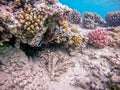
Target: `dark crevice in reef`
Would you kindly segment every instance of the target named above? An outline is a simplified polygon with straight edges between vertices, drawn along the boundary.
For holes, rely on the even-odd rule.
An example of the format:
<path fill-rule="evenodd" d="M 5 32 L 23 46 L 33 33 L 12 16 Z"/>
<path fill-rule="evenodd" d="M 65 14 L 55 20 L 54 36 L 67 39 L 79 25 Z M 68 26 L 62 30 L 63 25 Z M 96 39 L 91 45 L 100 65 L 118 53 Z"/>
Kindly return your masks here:
<path fill-rule="evenodd" d="M 39 57 L 39 52 L 42 51 L 42 48 L 34 47 L 29 46 L 31 45 L 21 43 L 20 45 L 20 49 L 23 50 L 28 57 L 29 58 L 33 58 L 34 59 L 38 57 Z"/>
<path fill-rule="evenodd" d="M 60 47 L 62 46 L 54 43 L 53 43 L 46 45 L 47 44 L 42 44 L 41 47 L 33 47 L 27 44 L 25 44 L 21 43 L 20 45 L 20 49 L 24 51 L 24 52 L 30 60 L 31 57 L 33 60 L 34 60 L 40 57 L 40 52 L 47 50 L 54 51 L 60 50 L 60 48 L 63 52 L 67 52 L 67 49 L 62 47 Z"/>
<path fill-rule="evenodd" d="M 15 44 L 16 40 L 15 36 L 11 36 L 13 37 L 10 39 L 10 42 L 8 42 L 9 44 L 10 45 L 14 47 L 15 47 Z"/>
<path fill-rule="evenodd" d="M 3 65 L 2 61 L 0 61 L 0 65 Z"/>

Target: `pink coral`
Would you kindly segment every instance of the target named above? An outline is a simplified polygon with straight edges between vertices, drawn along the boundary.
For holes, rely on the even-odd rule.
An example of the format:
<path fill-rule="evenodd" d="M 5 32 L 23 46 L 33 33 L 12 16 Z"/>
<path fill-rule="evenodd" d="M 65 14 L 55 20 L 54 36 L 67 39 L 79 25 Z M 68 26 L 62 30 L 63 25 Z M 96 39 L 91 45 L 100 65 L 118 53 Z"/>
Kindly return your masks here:
<path fill-rule="evenodd" d="M 88 36 L 89 38 L 89 42 L 90 44 L 95 46 L 96 47 L 103 47 L 108 45 L 108 32 L 103 29 L 99 29 L 89 32 Z"/>

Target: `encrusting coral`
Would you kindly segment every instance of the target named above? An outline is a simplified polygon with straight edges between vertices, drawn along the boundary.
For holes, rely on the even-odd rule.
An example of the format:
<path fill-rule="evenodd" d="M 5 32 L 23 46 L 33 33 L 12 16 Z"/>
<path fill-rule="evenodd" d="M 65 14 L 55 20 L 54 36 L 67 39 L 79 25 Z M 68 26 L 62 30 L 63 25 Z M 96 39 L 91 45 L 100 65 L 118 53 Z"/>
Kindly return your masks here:
<path fill-rule="evenodd" d="M 90 44 L 95 46 L 96 47 L 102 48 L 108 45 L 108 32 L 103 29 L 99 29 L 89 32 L 88 36 L 89 38 L 89 42 Z"/>

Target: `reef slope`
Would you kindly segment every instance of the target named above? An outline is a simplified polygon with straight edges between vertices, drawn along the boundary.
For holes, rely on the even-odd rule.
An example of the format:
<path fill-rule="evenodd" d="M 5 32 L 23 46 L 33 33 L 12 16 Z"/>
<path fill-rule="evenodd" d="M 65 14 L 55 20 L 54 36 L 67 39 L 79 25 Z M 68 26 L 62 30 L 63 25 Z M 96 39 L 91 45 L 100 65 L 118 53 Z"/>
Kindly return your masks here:
<path fill-rule="evenodd" d="M 109 47 L 107 47 L 103 49 L 96 49 L 88 47 L 83 50 L 76 50 L 73 52 L 71 52 L 72 57 L 62 50 L 48 49 L 39 53 L 38 57 L 34 58 L 28 58 L 24 52 L 22 50 L 18 49 L 12 49 L 12 51 L 8 51 L 10 52 L 5 54 L 7 55 L 0 55 L 0 59 L 1 63 L 0 68 L 0 89 L 3 90 L 53 90 L 68 90 L 66 89 L 73 90 L 110 90 L 109 84 L 112 84 L 111 79 L 112 77 L 119 78 L 119 67 L 114 64 L 120 64 L 120 62 L 116 62 L 118 58 L 117 55 L 120 55 L 119 51 Z M 113 82 L 117 84 L 113 78 Z"/>

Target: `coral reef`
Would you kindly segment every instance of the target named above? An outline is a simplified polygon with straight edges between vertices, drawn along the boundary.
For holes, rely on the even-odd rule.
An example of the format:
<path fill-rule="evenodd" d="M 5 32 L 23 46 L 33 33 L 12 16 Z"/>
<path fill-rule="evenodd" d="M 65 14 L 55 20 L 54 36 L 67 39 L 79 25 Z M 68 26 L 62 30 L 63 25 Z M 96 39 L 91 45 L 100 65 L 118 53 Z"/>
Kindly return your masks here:
<path fill-rule="evenodd" d="M 83 20 L 83 27 L 87 29 L 95 29 L 96 27 L 96 26 L 93 20 L 85 18 Z"/>
<path fill-rule="evenodd" d="M 72 28 L 71 26 L 71 31 L 75 33 L 78 33 L 79 32 L 78 27 L 77 29 L 74 25 Z"/>
<path fill-rule="evenodd" d="M 106 13 L 105 20 L 107 22 L 108 26 L 120 26 L 120 11 L 116 12 L 111 12 L 107 14 Z"/>
<path fill-rule="evenodd" d="M 68 26 L 68 22 L 67 21 L 64 21 L 60 22 L 60 24 L 63 28 L 67 28 Z"/>
<path fill-rule="evenodd" d="M 77 11 L 69 9 L 69 8 L 65 6 L 61 6 L 60 4 L 56 4 L 55 3 L 59 2 L 56 0 L 52 0 L 38 1 L 34 2 L 35 0 L 32 2 L 28 0 L 12 0 L 10 5 L 14 5 L 9 10 L 3 9 L 7 7 L 7 5 L 1 7 L 1 9 L 0 13 L 1 13 L 0 17 L 2 25 L 1 27 L 3 27 L 4 31 L 6 30 L 9 32 L 6 34 L 4 35 L 2 28 L 0 34 L 5 37 L 5 35 L 7 35 L 7 38 L 9 38 L 8 43 L 14 36 L 15 45 L 19 47 L 21 42 L 22 43 L 27 44 L 33 47 L 39 47 L 43 44 L 47 44 L 55 42 L 56 43 L 68 43 L 66 42 L 70 40 L 74 43 L 71 45 L 80 46 L 77 44 L 81 44 L 82 40 L 78 32 L 72 29 L 70 30 L 71 27 L 69 25 L 69 20 L 76 24 L 80 23 L 81 22 L 80 15 Z M 6 40 L 4 40 L 1 36 L 1 42 Z M 7 1 L 5 2 L 9 3 L 11 2 Z M 56 5 L 50 5 L 53 4 L 54 4 Z M 23 3 L 25 4 L 22 4 Z M 19 7 L 16 7 L 17 6 Z"/>
<path fill-rule="evenodd" d="M 47 45 L 51 43 L 64 44 L 68 46 L 80 46 L 83 41 L 84 36 L 79 33 L 83 31 L 81 31 L 78 29 L 80 28 L 72 25 L 78 24 L 80 27 L 82 22 L 84 28 L 91 29 L 93 29 L 102 24 L 103 24 L 103 20 L 100 16 L 95 13 L 90 12 L 86 12 L 84 15 L 83 20 L 81 19 L 81 15 L 78 11 L 71 9 L 66 6 L 62 6 L 61 4 L 58 4 L 58 0 L 47 0 L 43 1 L 35 0 L 32 1 L 28 0 L 13 0 L 9 1 L 7 0 L 3 1 L 3 0 L 0 3 L 1 3 L 0 12 L 0 22 L 1 26 L 0 27 L 0 42 L 2 46 L 4 43 L 5 42 L 14 42 L 16 46 L 18 46 L 22 43 L 27 44 L 33 47 L 39 47 L 43 44 L 47 44 Z M 94 31 L 90 33 L 93 33 L 93 34 L 88 35 L 90 43 L 94 45 L 95 46 L 102 47 L 107 45 L 107 34 L 106 36 L 104 32 L 103 34 L 103 30 L 97 30 L 99 31 L 95 31 L 96 35 L 93 35 L 94 33 Z M 112 37 L 115 41 L 114 37 L 115 37 L 117 41 L 114 42 L 117 44 L 118 44 L 119 40 L 119 32 L 116 36 Z M 117 20 L 114 20 L 114 22 L 118 22 L 119 23 Z M 119 17 L 119 13 L 117 12 L 118 17 Z M 98 37 L 97 38 L 94 36 L 98 35 Z M 115 15 L 112 16 L 116 16 L 116 13 Z M 88 41 L 86 40 L 85 40 L 86 42 Z M 6 2 L 7 4 L 4 3 Z M 99 32 L 101 33 L 96 33 Z"/>
<path fill-rule="evenodd" d="M 89 29 L 95 29 L 96 27 L 97 26 L 101 24 L 103 20 L 102 20 L 101 16 L 98 15 L 98 14 L 90 12 L 86 12 L 85 14 L 84 12 L 83 23 L 83 27 Z"/>
<path fill-rule="evenodd" d="M 25 10 L 18 13 L 20 14 L 15 17 L 19 20 L 21 26 L 19 31 L 19 35 L 24 38 L 20 39 L 25 41 L 22 42 L 26 43 L 30 41 L 26 41 L 30 39 L 28 38 L 34 37 L 35 34 L 42 29 L 43 21 L 45 19 L 41 19 L 43 18 L 41 15 L 39 10 L 35 9 L 34 10 L 31 8 L 32 7 L 27 5 L 24 9 Z"/>
<path fill-rule="evenodd" d="M 102 48 L 108 45 L 108 32 L 103 29 L 99 29 L 89 32 L 88 36 L 89 38 L 89 43 L 95 46 L 96 47 Z"/>
<path fill-rule="evenodd" d="M 120 27 L 104 27 L 104 29 L 101 27 L 98 29 L 91 31 L 89 29 L 93 29 L 104 23 L 102 19 L 98 14 L 88 12 L 84 14 L 83 21 L 81 18 L 81 14 L 78 12 L 66 6 L 59 3 L 58 0 L 0 0 L 0 90 L 60 90 L 76 90 L 76 88 L 79 90 L 109 90 L 109 87 L 106 85 L 109 85 L 111 90 L 115 89 L 119 90 L 120 84 L 119 86 L 120 80 L 120 69 L 114 73 L 113 66 L 116 65 L 120 65 L 120 55 L 119 48 L 117 47 L 114 48 L 110 46 L 120 46 Z M 119 18 L 113 18 L 114 21 L 111 23 L 118 23 Z M 93 48 L 86 46 L 90 44 L 100 49 Z M 84 28 L 80 27 L 82 23 Z M 88 29 L 83 29 L 87 27 Z M 102 48 L 106 46 L 106 48 Z"/>
<path fill-rule="evenodd" d="M 7 9 L 4 9 L 8 6 L 4 6 L 0 7 L 1 11 L 0 10 L 1 15 L 0 16 L 1 30 L 0 35 L 1 33 L 1 42 L 6 40 L 6 38 L 5 36 L 7 36 L 7 39 L 10 38 L 6 41 L 10 41 L 12 37 L 10 36 L 14 36 L 16 40 L 16 45 L 18 45 L 19 47 L 20 43 L 22 43 L 27 44 L 33 47 L 39 47 L 43 42 L 45 45 L 46 41 L 47 43 L 53 40 L 55 36 L 56 30 L 58 30 L 60 25 L 60 19 L 61 21 L 61 28 L 63 25 L 63 28 L 67 27 L 67 23 L 66 21 L 62 21 L 63 14 L 65 9 L 63 11 L 63 7 L 59 6 L 59 5 L 56 7 L 52 7 L 48 5 L 44 2 L 37 3 L 33 4 L 36 5 L 33 7 L 29 1 L 24 1 L 25 5 L 23 6 L 19 6 L 22 8 L 16 11 L 13 10 L 14 9 L 16 8 L 9 8 L 13 11 L 11 11 Z M 24 0 L 21 0 L 17 2 L 20 2 Z M 59 11 L 56 10 L 59 9 Z M 12 12 L 14 11 L 14 13 Z M 4 36 L 4 39 L 3 37 Z"/>
<path fill-rule="evenodd" d="M 14 0 L 13 4 L 15 8 L 16 7 L 20 7 L 25 5 L 25 3 L 34 3 L 32 2 L 36 0 Z"/>
<path fill-rule="evenodd" d="M 46 3 L 49 4 L 54 4 L 58 2 L 58 0 L 46 0 Z"/>
<path fill-rule="evenodd" d="M 120 47 L 120 26 L 118 27 L 108 27 L 107 30 L 109 31 L 110 35 L 109 34 L 110 40 L 110 46 L 115 47 Z"/>
<path fill-rule="evenodd" d="M 81 15 L 78 11 L 74 10 L 70 10 L 67 16 L 67 19 L 70 23 L 75 24 L 80 24 L 81 22 Z"/>
<path fill-rule="evenodd" d="M 81 45 L 83 41 L 82 42 L 82 37 L 80 36 L 75 36 L 73 37 L 74 43 L 77 47 L 78 46 Z"/>

